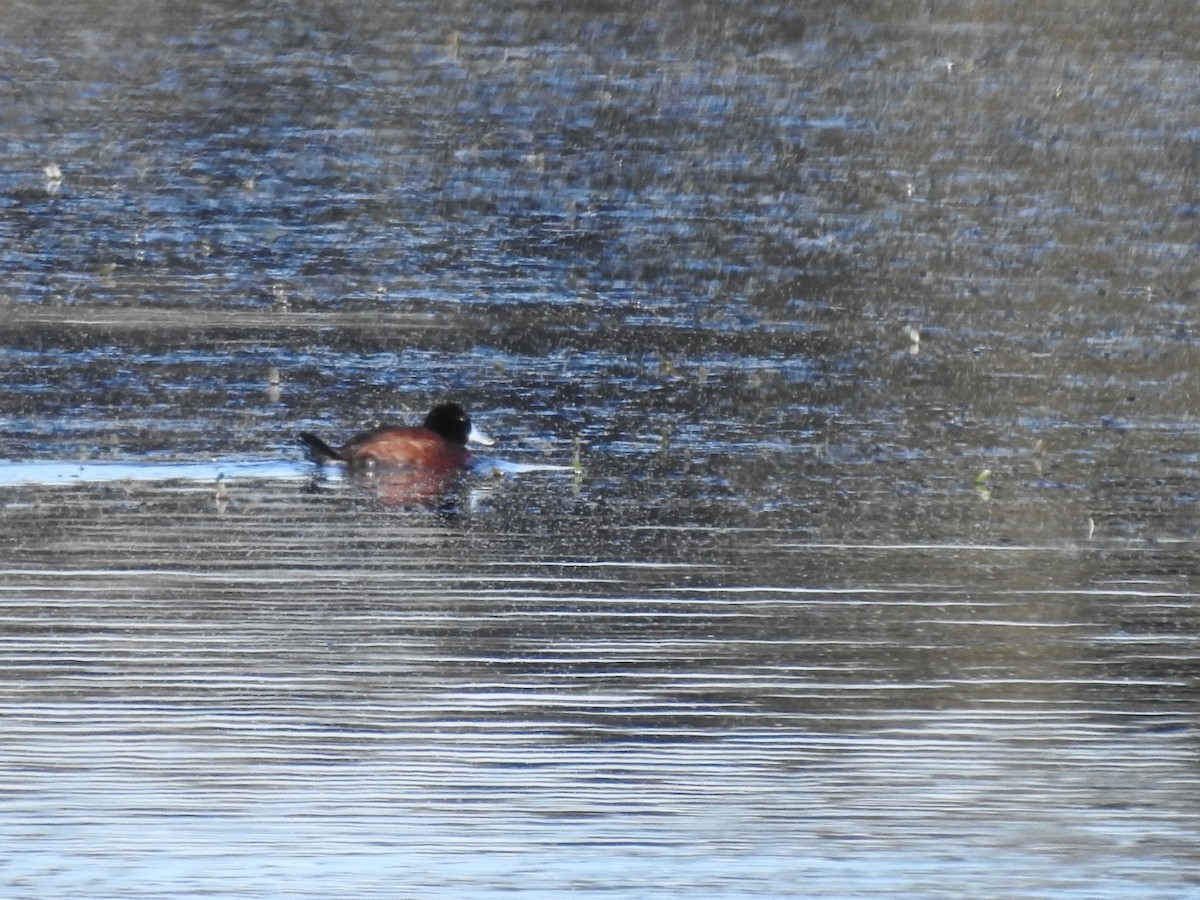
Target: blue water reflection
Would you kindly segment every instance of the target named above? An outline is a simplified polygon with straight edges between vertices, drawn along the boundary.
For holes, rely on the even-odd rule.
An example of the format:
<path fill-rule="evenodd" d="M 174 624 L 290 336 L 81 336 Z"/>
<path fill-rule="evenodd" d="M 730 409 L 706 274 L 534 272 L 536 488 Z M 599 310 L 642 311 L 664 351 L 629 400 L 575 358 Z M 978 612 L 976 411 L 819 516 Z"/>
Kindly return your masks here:
<path fill-rule="evenodd" d="M 52 485 L 102 483 L 117 481 L 153 482 L 158 481 L 183 481 L 214 484 L 221 478 L 258 478 L 284 480 L 311 477 L 311 467 L 295 462 L 232 459 L 201 462 L 183 462 L 157 463 L 140 460 L 126 462 L 112 461 L 64 462 L 42 461 L 0 461 L 0 485 Z"/>

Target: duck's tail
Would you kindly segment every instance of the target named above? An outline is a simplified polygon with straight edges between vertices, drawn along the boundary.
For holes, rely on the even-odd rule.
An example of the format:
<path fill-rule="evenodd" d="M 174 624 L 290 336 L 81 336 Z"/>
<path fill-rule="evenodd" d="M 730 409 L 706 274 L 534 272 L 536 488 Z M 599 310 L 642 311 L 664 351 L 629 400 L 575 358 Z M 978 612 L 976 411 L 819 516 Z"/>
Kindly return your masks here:
<path fill-rule="evenodd" d="M 308 457 L 315 462 L 320 463 L 331 461 L 343 461 L 342 455 L 316 436 L 310 433 L 299 433 L 299 439 L 306 448 Z"/>

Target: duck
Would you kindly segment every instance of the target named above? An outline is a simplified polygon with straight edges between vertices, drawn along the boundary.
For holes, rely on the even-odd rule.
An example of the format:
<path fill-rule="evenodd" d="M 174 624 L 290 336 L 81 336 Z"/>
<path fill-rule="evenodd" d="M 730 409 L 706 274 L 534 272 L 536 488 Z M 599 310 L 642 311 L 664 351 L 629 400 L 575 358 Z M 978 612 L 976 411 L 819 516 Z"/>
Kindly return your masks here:
<path fill-rule="evenodd" d="M 473 426 L 463 407 L 457 403 L 444 403 L 433 407 L 420 426 L 383 425 L 358 434 L 337 450 L 315 435 L 305 432 L 298 436 L 311 459 L 319 464 L 330 462 L 344 463 L 351 471 L 411 469 L 439 475 L 449 474 L 470 468 L 473 458 L 466 446 L 469 440 L 486 446 L 495 443 L 491 438 Z"/>

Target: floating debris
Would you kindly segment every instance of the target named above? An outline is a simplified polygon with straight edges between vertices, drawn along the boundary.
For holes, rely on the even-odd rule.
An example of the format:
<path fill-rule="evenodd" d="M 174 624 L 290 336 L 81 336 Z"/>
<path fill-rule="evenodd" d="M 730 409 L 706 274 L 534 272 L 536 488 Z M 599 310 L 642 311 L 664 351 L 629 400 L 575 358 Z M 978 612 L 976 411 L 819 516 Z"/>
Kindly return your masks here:
<path fill-rule="evenodd" d="M 277 367 L 271 366 L 268 371 L 267 380 L 267 387 L 266 391 L 268 399 L 271 403 L 275 403 L 279 402 L 281 395 L 281 385 L 282 379 L 280 371 Z"/>
<path fill-rule="evenodd" d="M 216 478 L 214 494 L 214 505 L 219 513 L 224 513 L 228 507 L 230 499 L 229 491 L 225 480 L 225 476 L 222 471 Z"/>
<path fill-rule="evenodd" d="M 49 162 L 42 167 L 42 171 L 45 175 L 46 181 L 44 186 L 47 193 L 52 196 L 58 194 L 61 189 L 63 182 L 63 174 L 59 165 L 54 162 Z"/>
<path fill-rule="evenodd" d="M 920 351 L 921 334 L 918 326 L 913 325 L 909 325 L 904 328 L 904 336 L 909 340 L 910 344 L 908 351 L 910 355 L 917 355 Z"/>

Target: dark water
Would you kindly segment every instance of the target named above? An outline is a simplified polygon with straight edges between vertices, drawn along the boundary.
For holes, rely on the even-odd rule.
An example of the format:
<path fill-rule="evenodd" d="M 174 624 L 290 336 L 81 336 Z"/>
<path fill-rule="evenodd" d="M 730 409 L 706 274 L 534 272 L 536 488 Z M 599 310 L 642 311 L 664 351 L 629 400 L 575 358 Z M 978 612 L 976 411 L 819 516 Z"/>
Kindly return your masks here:
<path fill-rule="evenodd" d="M 1200 565 L 1197 560 L 1200 243 L 1200 24 L 1191 3 L 1128 4 L 428 3 L 124 3 L 3 3 L 0 31 L 0 430 L 0 883 L 4 896 L 406 896 L 1174 898 L 1200 894 Z M 473 477 L 433 504 L 398 503 L 394 485 L 317 476 L 293 439 L 303 429 L 339 439 L 379 419 L 413 419 L 441 399 L 459 399 L 498 441 Z"/>

